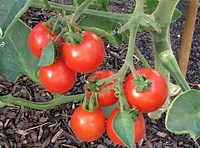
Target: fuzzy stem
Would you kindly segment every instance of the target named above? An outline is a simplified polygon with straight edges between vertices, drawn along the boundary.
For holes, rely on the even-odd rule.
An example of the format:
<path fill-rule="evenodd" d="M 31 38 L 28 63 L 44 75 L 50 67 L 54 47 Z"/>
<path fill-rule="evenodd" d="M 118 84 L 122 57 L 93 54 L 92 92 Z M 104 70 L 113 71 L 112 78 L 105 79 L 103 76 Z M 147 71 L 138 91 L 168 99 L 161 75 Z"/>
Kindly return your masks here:
<path fill-rule="evenodd" d="M 159 25 L 160 23 L 161 31 L 161 32 L 152 31 L 153 42 L 154 46 L 154 52 L 156 57 L 159 62 L 161 62 L 162 66 L 167 69 L 170 73 L 175 79 L 181 87 L 183 90 L 187 90 L 191 88 L 189 86 L 182 75 L 175 57 L 173 54 L 171 47 L 169 31 L 169 29 L 173 13 L 175 9 L 178 2 L 178 0 L 163 0 L 161 1 L 160 1 L 157 8 L 153 14 L 152 14 L 155 20 Z"/>
<path fill-rule="evenodd" d="M 86 0 L 78 7 L 77 8 L 74 13 L 71 20 L 70 19 L 70 24 L 72 24 L 73 25 L 78 17 L 83 13 L 84 13 L 84 12 L 87 8 L 94 0 Z"/>
<path fill-rule="evenodd" d="M 98 10 L 87 9 L 82 13 L 84 14 L 94 16 L 96 16 L 109 19 L 121 22 L 126 22 L 130 19 L 131 15 L 131 14 L 115 13 L 102 11 Z M 50 6 L 51 6 L 52 10 L 64 10 L 68 12 L 76 12 L 74 11 L 78 8 L 76 6 L 68 5 L 64 5 L 51 2 L 49 2 Z M 41 8 L 46 9 L 44 3 L 43 5 L 42 0 L 34 0 L 31 4 L 32 7 Z"/>
<path fill-rule="evenodd" d="M 54 95 L 54 99 L 50 101 L 46 102 L 35 102 L 28 100 L 20 98 L 9 96 L 0 96 L 0 101 L 7 104 L 22 105 L 26 107 L 27 107 L 39 110 L 45 110 L 55 108 L 57 106 L 68 102 L 77 101 L 81 100 L 83 98 L 84 94 L 82 94 L 78 95 L 68 96 Z"/>
<path fill-rule="evenodd" d="M 137 47 L 135 47 L 134 52 L 135 54 L 142 63 L 143 65 L 144 66 L 148 68 L 152 68 L 151 67 L 148 62 L 145 58 Z"/>

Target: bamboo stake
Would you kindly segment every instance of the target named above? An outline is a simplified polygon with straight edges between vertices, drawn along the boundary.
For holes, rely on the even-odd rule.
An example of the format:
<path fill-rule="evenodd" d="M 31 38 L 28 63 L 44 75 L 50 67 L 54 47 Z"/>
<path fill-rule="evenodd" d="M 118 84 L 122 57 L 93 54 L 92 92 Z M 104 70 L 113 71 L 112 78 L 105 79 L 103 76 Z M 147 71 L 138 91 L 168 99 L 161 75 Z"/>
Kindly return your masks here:
<path fill-rule="evenodd" d="M 199 0 L 188 0 L 188 3 L 186 13 L 185 22 L 182 37 L 180 52 L 179 57 L 179 65 L 182 73 L 185 78 L 187 70 L 187 69 L 190 53 L 192 41 L 193 35 L 195 24 L 196 18 L 198 7 Z"/>

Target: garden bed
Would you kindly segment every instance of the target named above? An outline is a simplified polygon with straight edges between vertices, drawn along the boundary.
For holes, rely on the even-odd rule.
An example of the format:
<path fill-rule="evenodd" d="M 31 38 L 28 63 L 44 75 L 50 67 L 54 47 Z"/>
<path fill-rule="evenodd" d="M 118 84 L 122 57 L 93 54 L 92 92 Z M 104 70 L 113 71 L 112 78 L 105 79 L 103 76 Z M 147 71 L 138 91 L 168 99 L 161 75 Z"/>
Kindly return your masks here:
<path fill-rule="evenodd" d="M 78 148 L 115 148 L 120 147 L 111 141 L 105 133 L 99 140 L 87 143 L 79 141 L 73 134 L 69 126 L 70 117 L 75 108 L 79 105 L 78 101 L 73 103 L 68 103 L 46 111 L 39 111 L 23 107 L 24 106 L 14 106 L 10 105 L 0 109 L 0 146 L 8 148 L 15 147 L 42 147 L 57 148 L 55 147 Z M 139 147 L 151 147 L 160 148 L 164 147 L 168 148 L 175 147 L 192 147 L 190 148 L 198 147 L 199 140 L 195 142 L 187 135 L 175 135 L 166 130 L 164 123 L 165 115 L 164 113 L 161 119 L 154 121 L 145 116 L 147 128 L 146 129 L 147 131 L 144 140 Z M 25 76 L 21 76 L 16 83 L 9 82 L 1 76 L 0 78 L 0 95 L 12 95 L 16 97 L 21 97 L 33 101 L 44 102 L 52 99 L 51 94 L 47 91 L 33 82 Z M 187 75 L 186 79 L 191 87 L 196 89 L 200 89 L 200 51 L 199 53 L 200 45 L 200 24 L 199 26 L 200 10 L 198 13 L 190 58 Z M 110 69 L 115 71 L 119 70 L 122 65 L 123 64 L 127 49 L 127 44 L 125 43 L 118 48 L 118 49 L 112 46 L 105 40 L 107 53 L 104 62 L 99 69 Z M 182 11 L 183 16 L 171 25 L 171 39 L 172 47 L 178 60 L 182 30 L 183 32 L 184 15 L 186 8 L 187 0 L 181 0 L 177 7 Z M 20 18 L 24 21 L 31 27 L 35 26 L 39 21 L 47 20 L 49 16 L 53 15 L 57 12 L 51 12 L 39 9 L 31 8 Z M 137 46 L 145 56 L 152 67 L 154 65 L 152 57 L 152 42 L 148 32 L 139 32 L 137 38 Z M 120 1 L 114 2 L 110 5 L 110 10 L 117 12 L 123 12 L 130 13 L 130 9 L 132 4 L 132 0 L 124 0 Z M 79 94 L 83 92 L 84 79 L 88 75 L 80 74 L 75 86 L 68 94 Z M 135 65 L 138 67 L 142 64 L 134 58 Z M 62 3 L 62 0 L 54 0 L 54 1 Z M 70 1 L 67 1 L 66 4 L 70 4 Z"/>

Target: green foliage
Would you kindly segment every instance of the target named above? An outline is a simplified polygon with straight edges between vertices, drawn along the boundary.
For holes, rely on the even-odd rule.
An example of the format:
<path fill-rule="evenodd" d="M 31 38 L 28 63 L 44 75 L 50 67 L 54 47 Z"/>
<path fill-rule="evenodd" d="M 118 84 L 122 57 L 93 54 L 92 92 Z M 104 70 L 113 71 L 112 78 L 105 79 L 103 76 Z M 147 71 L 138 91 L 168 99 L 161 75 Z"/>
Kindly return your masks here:
<path fill-rule="evenodd" d="M 144 6 L 144 11 L 146 14 L 150 14 L 154 12 L 156 9 L 158 5 L 159 1 L 160 0 L 147 0 L 146 3 L 145 8 Z M 176 8 L 173 14 L 172 21 L 173 22 L 177 20 L 177 19 L 181 17 L 182 13 L 177 9 Z"/>
<path fill-rule="evenodd" d="M 176 97 L 172 103 L 168 111 L 167 112 L 166 119 L 165 123 L 168 130 L 174 133 L 179 134 L 189 133 L 193 139 L 198 139 L 200 136 L 200 91 L 198 90 L 189 90 Z"/>
<path fill-rule="evenodd" d="M 6 30 L 7 30 L 12 22 L 14 22 L 14 18 L 16 22 L 17 17 L 16 17 L 19 13 L 19 11 L 25 11 L 25 10 L 28 6 L 29 4 L 30 6 L 30 1 L 24 0 L 1 0 L 0 3 L 0 21 L 1 19 L 0 24 L 0 36 L 1 38 L 4 34 L 5 35 Z"/>
<path fill-rule="evenodd" d="M 108 19 L 97 17 L 89 16 L 85 16 L 87 17 L 82 18 L 79 23 L 79 27 L 85 30 L 89 30 L 95 32 L 95 33 L 108 39 L 110 43 L 117 47 L 122 43 L 122 36 L 116 32 L 116 27 L 117 29 L 120 25 L 119 23 Z"/>
<path fill-rule="evenodd" d="M 30 54 L 28 46 L 28 35 L 30 31 L 30 30 L 22 21 L 18 20 L 13 26 L 13 27 L 9 29 L 4 38 L 1 38 L 0 41 L 1 44 L 4 43 L 4 45 L 0 47 L 0 74 L 4 76 L 9 80 L 13 81 L 17 80 L 19 76 L 24 75 L 28 75 L 32 80 L 37 82 L 39 83 L 37 75 L 38 68 L 37 65 L 38 61 L 35 57 Z"/>
<path fill-rule="evenodd" d="M 109 0 L 94 0 L 94 2 L 87 8 L 93 9 L 97 9 L 105 11 L 109 11 L 108 10 L 107 6 L 109 2 Z M 85 0 L 74 0 L 75 4 L 81 5 Z"/>
<path fill-rule="evenodd" d="M 55 52 L 54 43 L 51 41 L 50 41 L 46 48 L 43 50 L 41 59 L 39 61 L 38 66 L 45 66 L 49 65 L 53 63 L 55 59 Z"/>
<path fill-rule="evenodd" d="M 133 148 L 134 146 L 134 128 L 133 126 L 134 122 L 132 118 L 132 115 L 125 111 L 121 111 L 123 112 L 119 112 L 115 117 L 113 125 L 114 129 L 114 130 L 122 141 L 123 141 L 125 145 L 129 148 Z"/>

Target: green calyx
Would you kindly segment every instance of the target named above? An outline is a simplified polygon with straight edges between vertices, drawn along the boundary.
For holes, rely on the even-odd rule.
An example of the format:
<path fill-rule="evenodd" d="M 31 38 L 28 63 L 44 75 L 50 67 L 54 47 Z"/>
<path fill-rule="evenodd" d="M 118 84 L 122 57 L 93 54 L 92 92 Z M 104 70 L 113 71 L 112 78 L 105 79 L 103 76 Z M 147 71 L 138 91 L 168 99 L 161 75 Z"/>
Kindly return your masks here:
<path fill-rule="evenodd" d="M 148 91 L 150 86 L 152 83 L 152 81 L 146 79 L 146 77 L 142 75 L 139 75 L 138 79 L 134 80 L 133 82 L 136 86 L 136 92 L 139 93 L 144 91 Z"/>
<path fill-rule="evenodd" d="M 88 92 L 92 92 L 96 93 L 100 91 L 100 89 L 103 84 L 100 85 L 96 83 L 99 81 L 98 77 L 94 76 L 93 78 L 92 76 L 92 80 L 87 80 L 86 83 L 88 87 L 87 90 Z"/>

